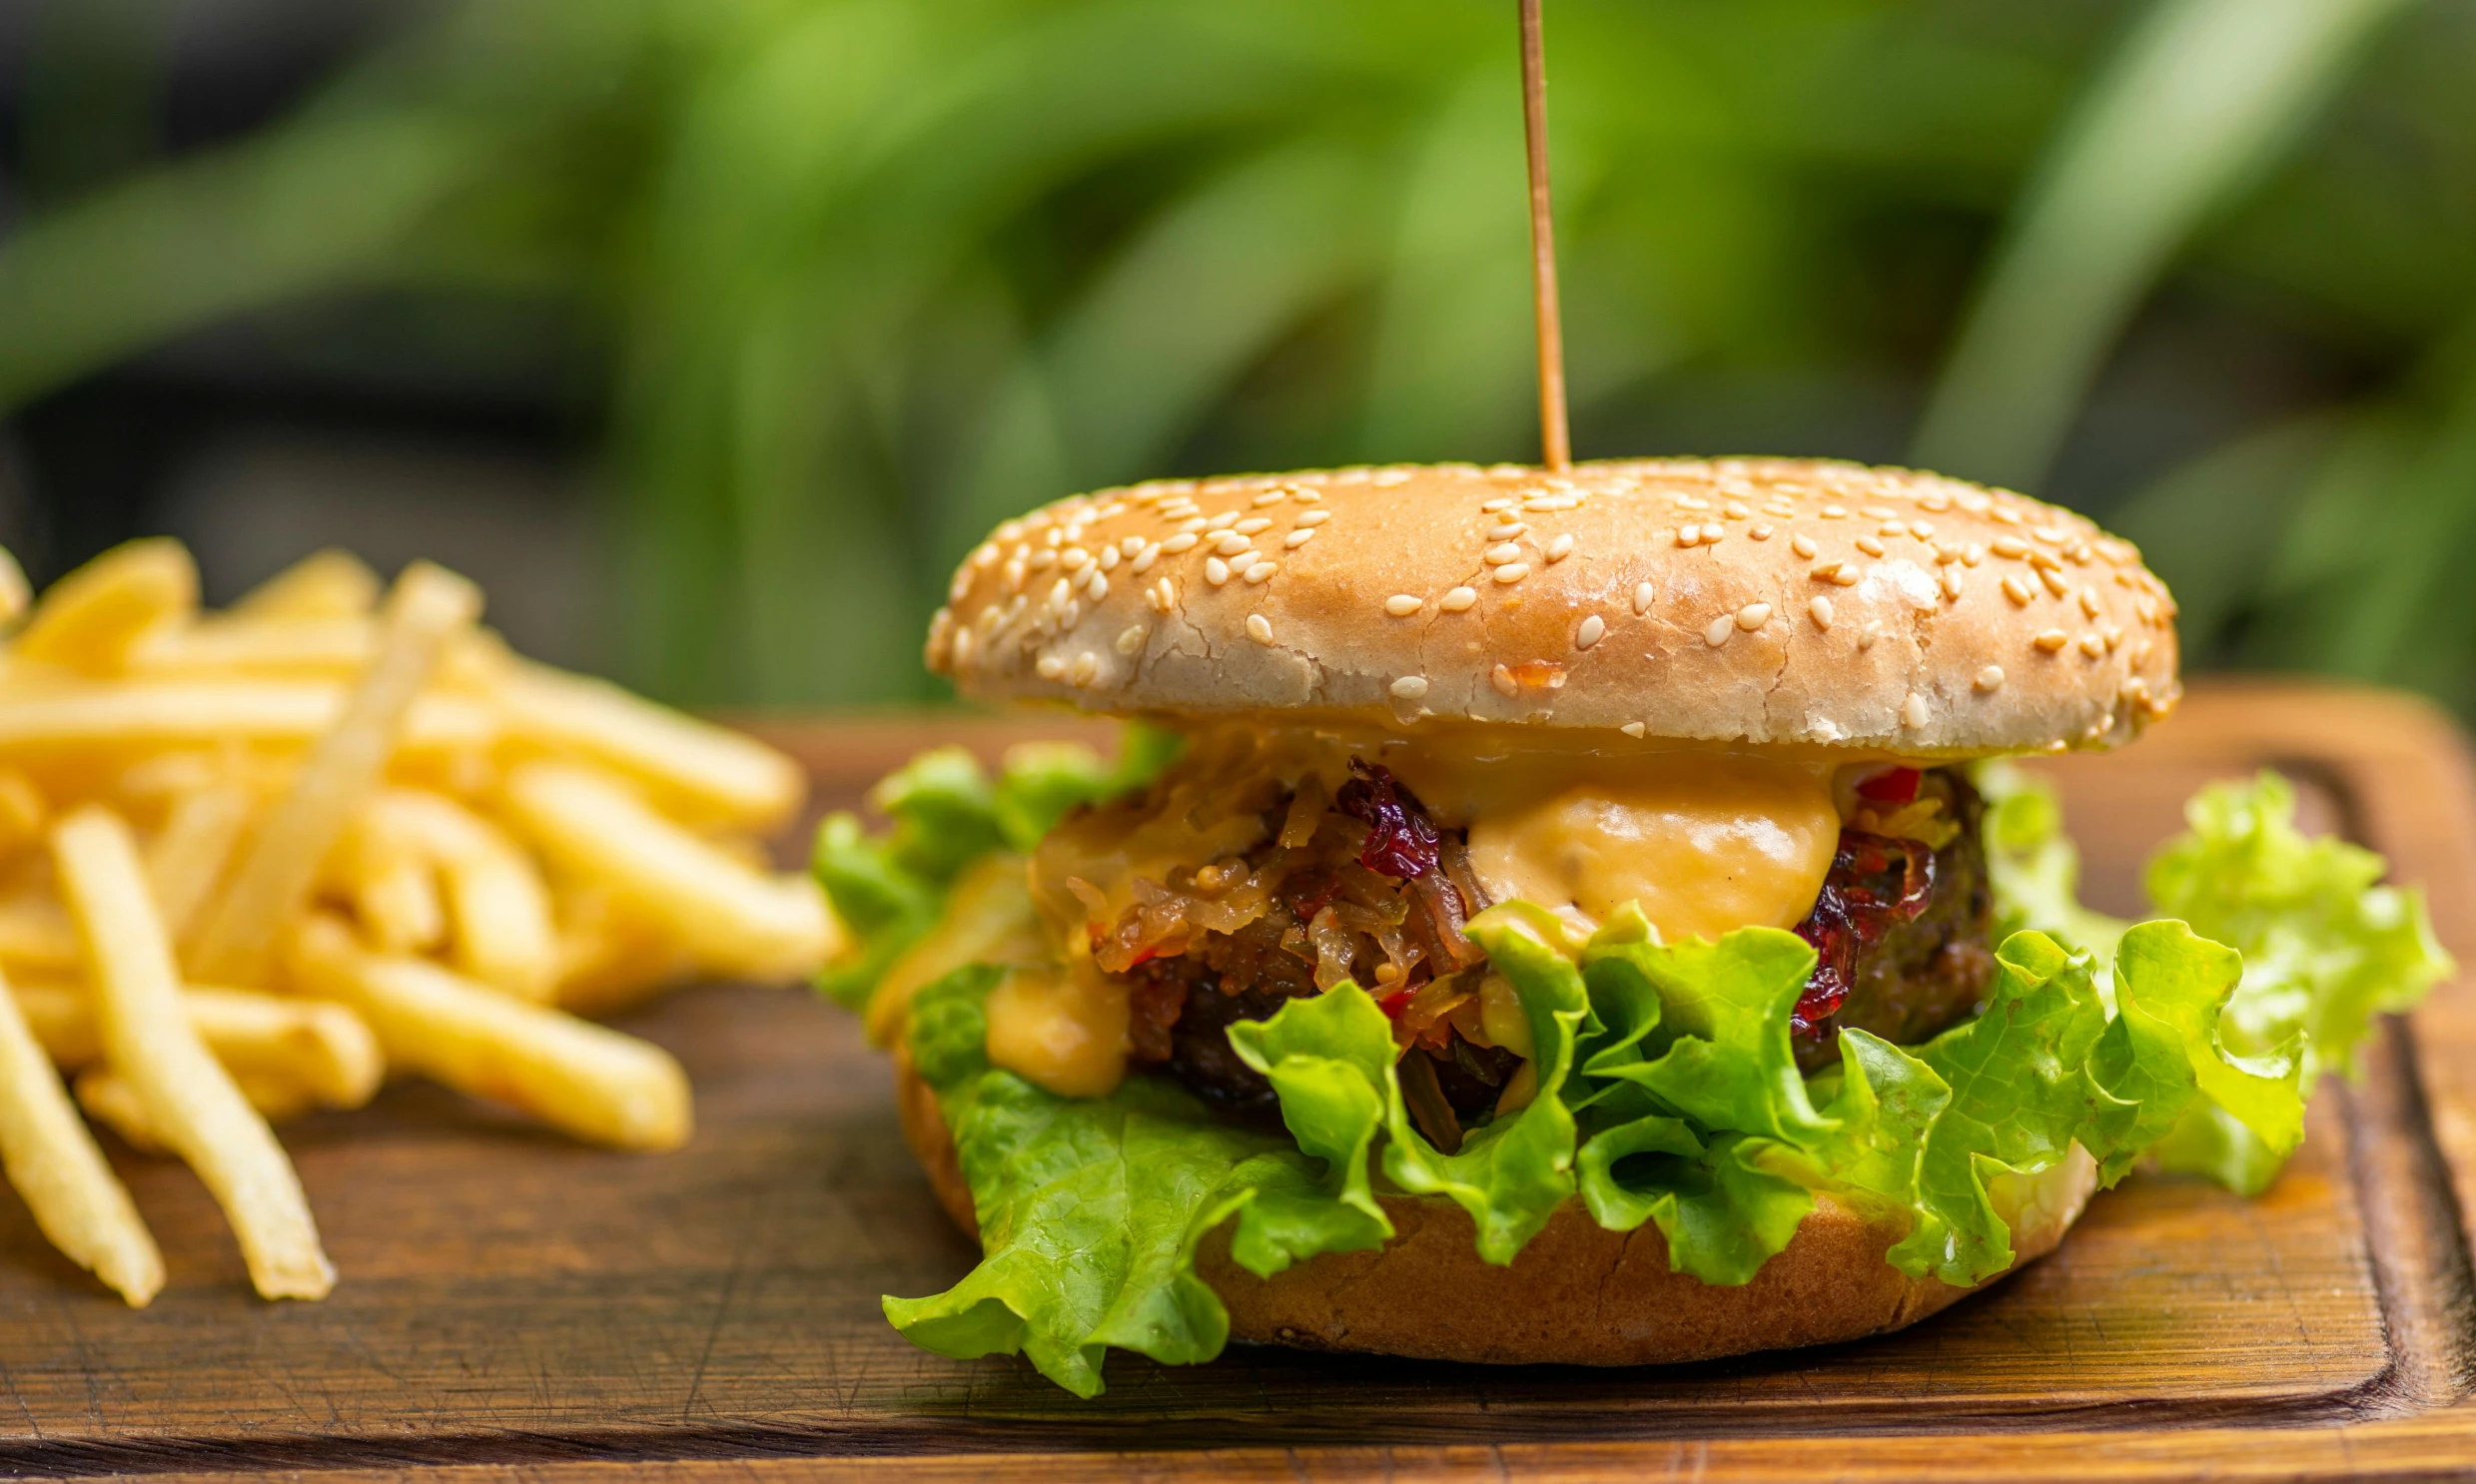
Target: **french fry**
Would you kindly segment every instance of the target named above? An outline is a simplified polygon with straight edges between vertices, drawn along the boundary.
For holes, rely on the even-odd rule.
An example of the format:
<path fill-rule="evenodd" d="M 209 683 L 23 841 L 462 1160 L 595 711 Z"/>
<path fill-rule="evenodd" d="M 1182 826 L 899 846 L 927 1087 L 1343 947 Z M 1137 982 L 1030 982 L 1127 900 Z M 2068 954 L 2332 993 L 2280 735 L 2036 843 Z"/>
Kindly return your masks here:
<path fill-rule="evenodd" d="M 32 601 L 31 588 L 16 557 L 5 548 L 0 548 L 0 625 L 11 624 L 26 612 Z"/>
<path fill-rule="evenodd" d="M 187 549 L 174 539 L 158 537 L 129 541 L 97 557 L 48 588 L 13 641 L 12 651 L 19 659 L 97 674 L 117 671 L 129 650 L 152 632 L 180 621 L 197 609 L 199 576 Z"/>
<path fill-rule="evenodd" d="M 205 619 L 184 628 L 160 632 L 131 648 L 126 665 L 131 674 L 173 676 L 234 675 L 300 676 L 345 681 L 366 667 L 375 648 L 373 626 L 367 617 L 292 617 L 226 616 Z"/>
<path fill-rule="evenodd" d="M 838 949 L 841 935 L 816 884 L 804 875 L 771 876 L 751 868 L 648 807 L 639 796 L 592 769 L 566 763 L 534 762 L 513 769 L 504 791 L 510 815 L 551 859 L 579 876 L 598 881 L 659 917 L 700 964 L 717 972 L 771 981 L 804 977 Z"/>
<path fill-rule="evenodd" d="M 314 913 L 294 932 L 288 966 L 295 989 L 343 1001 L 360 1011 L 377 1033 L 389 1061 L 473 1096 L 508 1103 L 584 1139 L 626 1149 L 657 1150 L 678 1147 L 690 1136 L 691 1118 L 688 1084 L 676 1061 L 658 1047 L 544 1007 L 527 1004 L 423 960 L 364 953 L 341 921 Z"/>
<path fill-rule="evenodd" d="M 210 987 L 189 987 L 180 1002 L 192 1027 L 220 1064 L 248 1091 L 253 1083 L 300 1093 L 320 1107 L 347 1109 L 363 1106 L 375 1095 L 384 1078 L 385 1062 L 373 1032 L 352 1009 L 336 1002 Z M 32 1035 L 56 1066 L 73 1071 L 101 1060 L 104 1049 L 91 998 L 80 985 L 18 983 L 13 988 L 14 1003 Z M 265 1111 L 268 1105 L 253 1095 L 252 1102 Z"/>
<path fill-rule="evenodd" d="M 453 930 L 449 946 L 451 962 L 469 976 L 523 998 L 545 1002 L 553 993 L 558 950 L 547 889 L 529 858 L 498 827 L 448 798 L 426 790 L 389 789 L 378 794 L 354 829 L 366 850 L 393 863 L 417 862 L 426 883 L 431 866 L 442 882 Z M 429 946 L 439 940 L 393 945 L 374 921 L 374 936 L 382 949 L 395 953 Z"/>
<path fill-rule="evenodd" d="M 144 1307 L 162 1288 L 166 1274 L 160 1252 L 129 1196 L 75 1112 L 58 1076 L 0 980 L 0 1162 L 48 1240 L 74 1263 L 93 1272 L 134 1307 Z"/>
<path fill-rule="evenodd" d="M 389 826 L 374 803 L 358 815 L 326 865 L 330 887 L 350 901 L 358 921 L 383 951 L 393 953 L 425 953 L 444 941 L 446 920 L 433 862 Z"/>
<path fill-rule="evenodd" d="M 349 618 L 368 615 L 377 604 L 381 583 L 376 573 L 356 556 L 337 548 L 325 548 L 304 558 L 261 583 L 230 606 L 229 613 L 252 618 L 289 619 Z"/>
<path fill-rule="evenodd" d="M 662 798 L 717 823 L 762 830 L 778 826 L 797 809 L 805 793 L 805 781 L 796 762 L 752 738 L 695 719 L 606 683 L 531 664 L 516 664 L 499 692 L 509 737 L 553 753 L 581 755 L 648 786 Z"/>
<path fill-rule="evenodd" d="M 20 974 L 57 975 L 74 973 L 82 962 L 74 924 L 63 907 L 47 895 L 27 890 L 0 900 L 0 965 Z"/>
<path fill-rule="evenodd" d="M 47 760 L 61 755 L 146 751 L 234 742 L 279 746 L 308 744 L 335 728 L 345 710 L 346 692 L 334 684 L 286 679 L 180 680 L 121 680 L 12 696 L 0 708 L 0 759 Z M 486 750 L 498 741 L 501 726 L 494 707 L 479 699 L 450 693 L 420 696 L 405 722 L 404 744 L 410 751 Z"/>
<path fill-rule="evenodd" d="M 134 1086 L 148 1125 L 191 1165 L 218 1200 L 238 1238 L 257 1291 L 264 1297 L 324 1297 L 336 1277 L 323 1249 L 297 1174 L 264 1120 L 207 1049 L 183 1012 L 179 976 L 129 828 L 108 810 L 88 805 L 63 818 L 51 831 L 57 871 L 82 944 L 104 1046 L 112 1068 Z"/>
<path fill-rule="evenodd" d="M 39 787 L 22 772 L 14 769 L 0 769 L 0 861 L 4 861 L 41 842 L 48 811 L 47 801 Z"/>
<path fill-rule="evenodd" d="M 253 813 L 255 801 L 248 788 L 230 784 L 210 786 L 174 797 L 162 829 L 146 844 L 145 859 L 150 886 L 168 934 L 177 945 L 187 937 L 199 913 L 223 877 Z"/>
<path fill-rule="evenodd" d="M 416 562 L 401 575 L 386 604 L 380 648 L 337 722 L 312 751 L 287 795 L 272 810 L 205 917 L 191 955 L 201 978 L 252 985 L 264 979 L 279 929 L 304 904 L 323 862 L 381 776 L 417 693 L 429 678 L 450 638 L 469 627 L 479 612 L 480 594 L 469 582 L 434 566 Z"/>
<path fill-rule="evenodd" d="M 573 1014 L 596 1018 L 623 1011 L 693 976 L 696 965 L 662 927 L 597 884 L 570 884 L 560 889 L 556 913 L 559 952 L 554 1003 Z"/>

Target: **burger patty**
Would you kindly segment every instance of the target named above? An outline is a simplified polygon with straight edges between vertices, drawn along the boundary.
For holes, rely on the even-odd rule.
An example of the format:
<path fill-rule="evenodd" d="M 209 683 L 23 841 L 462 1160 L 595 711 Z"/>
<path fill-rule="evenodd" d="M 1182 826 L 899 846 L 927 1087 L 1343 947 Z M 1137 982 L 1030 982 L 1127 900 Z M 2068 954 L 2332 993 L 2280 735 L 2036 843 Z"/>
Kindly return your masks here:
<path fill-rule="evenodd" d="M 1846 829 L 1813 913 L 1795 930 L 1817 949 L 1818 963 L 1793 1020 L 1793 1041 L 1801 1069 L 1811 1073 L 1835 1062 L 1839 1029 L 1854 1026 L 1901 1045 L 1922 1042 L 1974 1014 L 1992 977 L 1992 899 L 1986 876 L 1979 796 L 1959 772 L 1938 769 L 1915 777 L 1919 795 L 1942 800 L 1941 816 L 1958 827 L 1943 847 Z M 1241 1116 L 1272 1119 L 1278 1107 L 1267 1081 L 1237 1058 L 1226 1032 L 1237 1021 L 1269 1019 L 1287 1000 L 1317 993 L 1299 926 L 1316 917 L 1327 888 L 1306 874 L 1297 889 L 1238 939 L 1208 938 L 1130 969 L 1136 1060 L 1157 1064 L 1214 1105 Z M 1431 936 L 1420 976 L 1483 973 L 1474 949 L 1458 936 L 1458 921 L 1484 907 L 1465 872 L 1454 886 L 1435 862 L 1460 848 L 1460 835 L 1434 825 L 1415 798 L 1379 768 L 1353 798 L 1346 789 L 1335 807 L 1371 828 L 1356 838 L 1363 868 L 1444 902 L 1444 911 L 1407 918 Z M 1461 1123 L 1487 1115 L 1519 1061 L 1511 1052 L 1474 1045 L 1444 1026 L 1411 1044 L 1404 1065 L 1404 1093 L 1423 1129 L 1442 1145 L 1458 1145 Z M 1389 1012 L 1408 999 L 1415 984 L 1376 990 Z"/>

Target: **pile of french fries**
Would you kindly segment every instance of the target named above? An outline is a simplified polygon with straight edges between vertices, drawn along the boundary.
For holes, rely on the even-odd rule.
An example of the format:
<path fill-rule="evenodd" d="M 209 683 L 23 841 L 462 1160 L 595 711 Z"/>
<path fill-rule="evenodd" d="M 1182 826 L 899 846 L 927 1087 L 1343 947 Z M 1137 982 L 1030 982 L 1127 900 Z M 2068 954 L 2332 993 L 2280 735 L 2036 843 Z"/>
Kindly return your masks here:
<path fill-rule="evenodd" d="M 662 1049 L 588 1021 L 695 978 L 797 982 L 839 948 L 840 931 L 812 880 L 769 870 L 761 841 L 798 810 L 805 782 L 793 761 L 749 738 L 515 656 L 478 624 L 482 595 L 464 578 L 418 562 L 386 586 L 356 558 L 330 551 L 307 559 L 221 612 L 201 612 L 195 563 L 177 542 L 145 539 L 113 549 L 33 599 L 17 563 L 0 550 L 0 1163 L 49 1240 L 136 1306 L 163 1286 L 161 1253 L 78 1110 L 138 1148 L 173 1153 L 192 1166 L 226 1212 L 261 1296 L 321 1298 L 336 1280 L 298 1177 L 270 1124 L 310 1110 L 364 1105 L 394 1071 L 519 1108 L 580 1138 L 629 1150 L 676 1148 L 692 1127 L 687 1079 Z"/>

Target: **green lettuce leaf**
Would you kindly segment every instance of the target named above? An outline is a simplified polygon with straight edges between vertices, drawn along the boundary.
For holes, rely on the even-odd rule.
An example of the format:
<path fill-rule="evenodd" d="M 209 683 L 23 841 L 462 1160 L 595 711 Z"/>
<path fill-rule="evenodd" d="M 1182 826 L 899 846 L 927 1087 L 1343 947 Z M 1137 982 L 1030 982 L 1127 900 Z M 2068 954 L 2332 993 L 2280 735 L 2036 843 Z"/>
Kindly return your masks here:
<path fill-rule="evenodd" d="M 1581 971 L 1560 947 L 1564 928 L 1554 917 L 1525 903 L 1491 908 L 1470 921 L 1465 931 L 1517 992 L 1533 1037 L 1536 1092 L 1529 1106 L 1474 1130 L 1455 1154 L 1440 1153 L 1412 1124 L 1396 1081 L 1388 1099 L 1384 1173 L 1405 1191 L 1444 1194 L 1468 1212 L 1477 1230 L 1477 1249 L 1485 1261 L 1506 1265 L 1574 1188 L 1575 1118 L 1560 1094 L 1573 1067 L 1576 1038 L 1590 1006 Z"/>
<path fill-rule="evenodd" d="M 2084 908 L 2078 900 L 2079 853 L 2064 832 L 2061 801 L 2052 787 L 2001 761 L 1979 764 L 1974 780 L 1986 803 L 1982 824 L 1990 881 L 1996 900 L 1998 942 L 2022 930 L 2036 930 L 2068 947 L 2088 951 L 2101 963 L 2109 961 L 2127 922 Z"/>
<path fill-rule="evenodd" d="M 1218 1356 L 1229 1334 L 1226 1307 L 1196 1273 L 1197 1246 L 1212 1229 L 1235 1217 L 1233 1256 L 1265 1276 L 1314 1252 L 1378 1246 L 1391 1232 L 1369 1190 L 1365 1156 L 1383 1101 L 1368 1074 L 1390 1090 L 1389 1056 L 1369 1058 L 1371 1028 L 1389 1045 L 1388 1022 L 1354 986 L 1287 1007 L 1247 1038 L 1277 1090 L 1294 1141 L 1222 1122 L 1198 1100 L 1167 1079 L 1135 1077 L 1104 1099 L 1059 1098 L 987 1062 L 985 1000 L 1003 972 L 979 965 L 950 975 L 915 996 L 906 1033 L 915 1068 L 938 1094 L 978 1215 L 984 1258 L 962 1281 L 940 1295 L 882 1300 L 888 1320 L 916 1345 L 957 1358 L 1020 1352 L 1056 1383 L 1083 1397 L 1102 1390 L 1102 1358 L 1113 1345 L 1168 1363 L 1195 1363 Z M 1331 1157 L 1301 1151 L 1309 1139 Z"/>
<path fill-rule="evenodd" d="M 892 819 L 891 829 L 872 837 L 851 812 L 835 812 L 822 821 L 812 855 L 812 870 L 850 935 L 851 947 L 816 978 L 817 989 L 852 1009 L 863 1007 L 888 967 L 938 922 L 951 883 L 973 862 L 1000 849 L 1026 854 L 1072 810 L 1145 786 L 1176 756 L 1183 742 L 1176 734 L 1131 722 L 1124 731 L 1119 762 L 1106 766 L 1090 748 L 1070 743 L 1028 743 L 1010 749 L 994 781 L 969 751 L 957 745 L 922 753 L 873 788 L 869 802 Z"/>

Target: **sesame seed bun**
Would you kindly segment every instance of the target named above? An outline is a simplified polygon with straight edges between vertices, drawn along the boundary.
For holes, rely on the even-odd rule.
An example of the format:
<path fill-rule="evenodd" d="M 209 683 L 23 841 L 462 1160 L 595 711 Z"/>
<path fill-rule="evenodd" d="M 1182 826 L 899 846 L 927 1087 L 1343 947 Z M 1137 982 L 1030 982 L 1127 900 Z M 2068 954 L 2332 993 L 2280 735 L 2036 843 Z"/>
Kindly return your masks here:
<path fill-rule="evenodd" d="M 2131 547 L 2071 513 L 2016 493 L 1912 471 L 1819 460 L 1598 461 L 1553 476 L 1525 466 L 1401 466 L 1150 483 L 1071 497 L 1003 525 L 962 564 L 930 631 L 928 664 L 978 700 L 1062 702 L 1094 713 L 1215 715 L 1274 708 L 1357 716 L 1411 729 L 1436 720 L 1511 722 L 1652 736 L 1859 749 L 1920 757 L 1963 757 L 2119 744 L 2171 709 L 2179 694 L 2173 600 Z"/>
<path fill-rule="evenodd" d="M 1319 1255 L 1263 1280 L 1230 1260 L 1226 1231 L 1207 1239 L 1199 1255 L 1199 1273 L 1229 1307 L 1234 1340 L 1466 1362 L 1616 1365 L 1671 1363 L 1856 1339 L 1914 1324 L 1976 1290 L 1900 1274 L 1883 1256 L 1903 1234 L 1822 1193 L 1788 1245 L 1742 1286 L 1714 1286 L 1670 1269 L 1665 1241 L 1655 1225 L 1618 1233 L 1599 1226 L 1576 1198 L 1568 1198 L 1509 1266 L 1491 1266 L 1478 1257 L 1470 1218 L 1447 1198 L 1388 1194 L 1378 1197 L 1397 1234 L 1379 1250 Z M 1993 1192 L 2011 1228 L 2015 1269 L 2056 1248 L 2095 1187 L 2095 1164 L 2075 1144 L 2066 1158 L 2036 1176 L 2010 1177 Z M 898 1103 L 905 1134 L 949 1216 L 976 1239 L 974 1205 L 933 1093 L 898 1052 Z"/>

